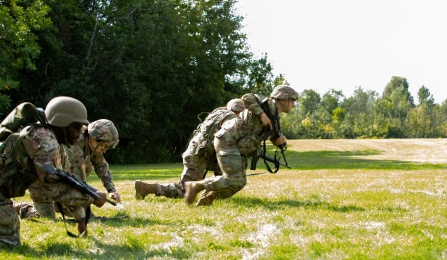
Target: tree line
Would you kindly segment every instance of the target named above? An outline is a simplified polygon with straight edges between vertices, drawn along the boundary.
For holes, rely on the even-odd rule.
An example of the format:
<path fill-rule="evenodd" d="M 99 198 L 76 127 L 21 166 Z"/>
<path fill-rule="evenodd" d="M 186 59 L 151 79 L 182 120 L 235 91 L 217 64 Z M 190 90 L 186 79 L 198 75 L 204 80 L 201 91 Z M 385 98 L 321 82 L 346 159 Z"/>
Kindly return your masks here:
<path fill-rule="evenodd" d="M 147 163 L 179 161 L 191 134 L 201 120 L 197 115 L 223 105 L 229 100 L 250 92 L 268 95 L 275 86 L 287 80 L 281 75 L 275 76 L 267 55 L 256 56 L 251 51 L 241 30 L 243 17 L 237 14 L 234 0 L 161 0 L 155 1 L 123 0 L 1 0 L 0 5 L 0 115 L 3 119 L 17 104 L 27 101 L 43 108 L 52 97 L 63 95 L 75 97 L 85 104 L 91 121 L 103 118 L 112 120 L 119 130 L 120 144 L 114 151 L 106 154 L 110 163 Z M 419 104 L 415 106 L 404 78 L 394 77 L 381 95 L 358 88 L 352 97 L 347 98 L 339 91 L 332 90 L 322 96 L 312 90 L 301 91 L 297 110 L 282 119 L 283 131 L 288 138 L 360 138 L 445 137 L 445 105 L 435 105 L 429 90 L 422 87 L 418 94 Z"/>
<path fill-rule="evenodd" d="M 342 138 L 447 138 L 447 100 L 440 104 L 435 104 L 433 96 L 427 87 L 421 85 L 417 94 L 418 104 L 415 105 L 414 99 L 410 92 L 407 80 L 403 77 L 393 76 L 390 81 L 385 87 L 382 94 L 357 87 L 351 97 L 345 97 L 341 91 L 331 90 L 322 96 L 314 90 L 306 89 L 300 93 L 297 109 L 282 118 L 283 132 L 290 138 L 296 139 L 303 138 L 320 138 L 325 139 Z"/>

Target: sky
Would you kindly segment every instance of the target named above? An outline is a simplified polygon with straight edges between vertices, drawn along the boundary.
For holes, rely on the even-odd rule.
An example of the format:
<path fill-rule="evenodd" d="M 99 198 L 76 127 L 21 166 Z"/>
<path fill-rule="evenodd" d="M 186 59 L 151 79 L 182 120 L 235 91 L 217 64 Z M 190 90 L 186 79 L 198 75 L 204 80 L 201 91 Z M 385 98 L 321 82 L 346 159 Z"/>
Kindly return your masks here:
<path fill-rule="evenodd" d="M 429 89 L 438 105 L 447 99 L 447 0 L 237 0 L 236 13 L 245 17 L 243 23 L 243 32 L 247 34 L 247 41 L 253 52 L 260 58 L 262 53 L 266 53 L 269 60 L 273 65 L 275 75 L 283 74 L 291 86 L 301 93 L 305 89 L 313 89 L 322 96 L 332 89 L 342 92 L 346 98 L 352 96 L 355 89 L 360 87 L 365 91 L 376 91 L 380 96 L 393 76 L 406 77 L 413 99 L 418 103 L 417 91 L 423 86 Z"/>

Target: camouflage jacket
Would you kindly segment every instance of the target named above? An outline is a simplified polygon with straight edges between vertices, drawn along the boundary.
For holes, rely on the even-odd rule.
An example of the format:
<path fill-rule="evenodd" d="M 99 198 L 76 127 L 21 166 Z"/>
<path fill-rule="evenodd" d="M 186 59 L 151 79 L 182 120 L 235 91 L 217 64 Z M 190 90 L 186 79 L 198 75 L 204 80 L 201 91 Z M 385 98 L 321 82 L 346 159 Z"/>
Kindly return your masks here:
<path fill-rule="evenodd" d="M 235 118 L 224 123 L 216 135 L 217 137 L 222 136 L 225 134 L 226 138 L 231 137 L 238 147 L 242 156 L 249 157 L 256 156 L 259 152 L 263 139 L 263 135 L 267 132 L 269 135 L 269 127 L 262 127 L 262 122 L 260 116 L 263 111 L 260 105 L 259 101 L 263 101 L 264 97 L 253 94 L 245 94 L 242 98 L 247 109 L 242 112 Z M 278 114 L 276 106 L 269 98 L 269 104 L 272 114 L 276 115 Z"/>
<path fill-rule="evenodd" d="M 64 149 L 58 142 L 54 133 L 50 128 L 37 124 L 32 124 L 21 130 L 20 134 L 25 135 L 19 144 L 15 142 L 19 139 L 13 135 L 7 139 L 6 146 L 3 154 L 5 159 L 5 169 L 2 169 L 3 172 L 0 179 L 0 188 L 6 197 L 16 197 L 23 196 L 26 190 L 34 181 L 38 180 L 42 182 L 58 182 L 58 177 L 46 173 L 43 167 L 44 164 L 48 163 L 62 170 L 68 171 L 69 163 L 65 154 Z M 12 160 L 7 159 L 12 157 Z"/>
<path fill-rule="evenodd" d="M 115 186 L 112 179 L 112 174 L 109 170 L 109 165 L 104 157 L 102 153 L 94 153 L 91 149 L 89 145 L 89 135 L 85 132 L 80 138 L 76 144 L 68 146 L 64 145 L 70 162 L 71 170 L 77 178 L 81 180 L 86 181 L 90 173 L 92 165 L 96 174 L 102 182 L 103 185 L 108 192 L 115 191 Z"/>

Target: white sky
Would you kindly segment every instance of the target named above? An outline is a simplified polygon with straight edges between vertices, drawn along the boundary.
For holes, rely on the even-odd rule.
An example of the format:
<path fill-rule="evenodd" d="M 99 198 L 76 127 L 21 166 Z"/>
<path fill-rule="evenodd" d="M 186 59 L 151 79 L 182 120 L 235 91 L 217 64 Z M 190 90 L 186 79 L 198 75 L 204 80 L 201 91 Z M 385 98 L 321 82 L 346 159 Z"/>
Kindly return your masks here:
<path fill-rule="evenodd" d="M 439 104 L 447 99 L 447 0 L 240 0 L 236 5 L 237 13 L 245 17 L 244 22 L 245 27 L 243 31 L 248 34 L 248 43 L 256 54 L 266 53 L 273 66 L 275 75 L 284 74 L 290 85 L 300 92 L 306 89 L 313 89 L 322 96 L 331 89 L 341 90 L 346 97 L 352 96 L 354 89 L 359 86 L 365 91 L 373 90 L 381 94 L 393 76 L 399 76 L 407 79 L 410 91 L 418 104 L 417 92 L 422 85 L 429 89 L 435 100 Z"/>

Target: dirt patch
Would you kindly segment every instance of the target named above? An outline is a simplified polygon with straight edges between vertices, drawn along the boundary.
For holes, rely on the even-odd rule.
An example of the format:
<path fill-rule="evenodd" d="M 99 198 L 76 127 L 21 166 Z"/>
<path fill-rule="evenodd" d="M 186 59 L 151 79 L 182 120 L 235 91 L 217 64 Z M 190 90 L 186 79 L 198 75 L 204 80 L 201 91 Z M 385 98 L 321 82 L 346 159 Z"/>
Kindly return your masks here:
<path fill-rule="evenodd" d="M 288 145 L 289 149 L 301 152 L 306 151 L 356 151 L 373 150 L 380 151 L 380 154 L 376 155 L 368 155 L 368 159 L 387 160 L 394 160 L 427 163 L 447 163 L 447 139 L 348 139 L 323 140 L 317 139 L 307 139 L 305 140 L 288 140 Z M 357 156 L 359 159 L 365 156 Z"/>

